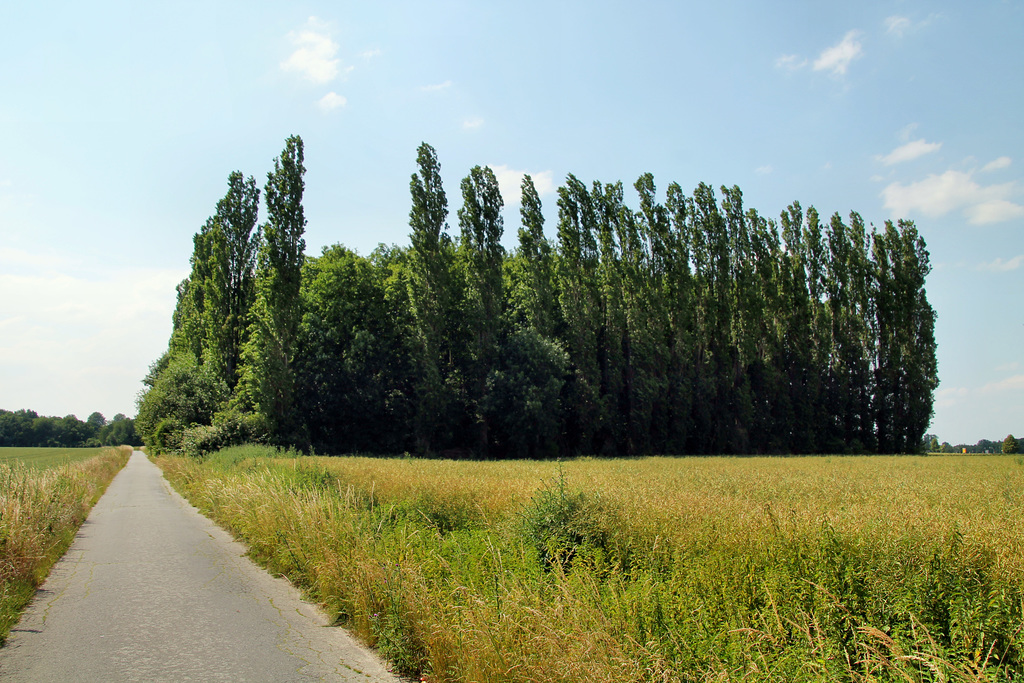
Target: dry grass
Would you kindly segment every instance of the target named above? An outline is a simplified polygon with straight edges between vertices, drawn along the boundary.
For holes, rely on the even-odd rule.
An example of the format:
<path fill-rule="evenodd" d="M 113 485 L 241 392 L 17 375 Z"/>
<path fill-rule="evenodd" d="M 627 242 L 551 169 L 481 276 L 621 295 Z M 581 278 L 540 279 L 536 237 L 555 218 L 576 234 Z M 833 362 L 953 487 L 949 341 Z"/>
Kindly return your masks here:
<path fill-rule="evenodd" d="M 1023 675 L 1024 578 L 1024 467 L 1013 457 L 660 458 L 542 462 L 468 462 L 357 458 L 269 459 L 239 449 L 202 463 L 168 458 L 160 462 L 182 492 L 251 544 L 252 554 L 303 587 L 407 673 L 425 672 L 431 681 L 1000 680 Z"/>
<path fill-rule="evenodd" d="M 0 463 L 0 642 L 4 641 L 24 608 L 55 562 L 63 555 L 89 511 L 117 472 L 124 466 L 132 452 L 131 447 L 106 448 L 90 459 L 39 470 L 20 463 Z"/>

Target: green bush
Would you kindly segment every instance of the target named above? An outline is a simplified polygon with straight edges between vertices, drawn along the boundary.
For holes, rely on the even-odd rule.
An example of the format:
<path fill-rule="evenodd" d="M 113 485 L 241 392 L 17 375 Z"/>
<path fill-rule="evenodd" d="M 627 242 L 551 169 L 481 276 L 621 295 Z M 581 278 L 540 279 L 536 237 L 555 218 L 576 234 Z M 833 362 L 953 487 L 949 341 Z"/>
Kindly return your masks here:
<path fill-rule="evenodd" d="M 537 490 L 523 512 L 522 528 L 524 539 L 536 549 L 541 563 L 547 569 L 558 567 L 563 570 L 571 568 L 573 561 L 584 551 L 592 555 L 594 550 L 607 551 L 608 532 L 595 498 L 582 492 L 567 492 L 564 474 L 560 470 L 558 478 Z"/>
<path fill-rule="evenodd" d="M 269 431 L 264 417 L 253 413 L 242 413 L 232 409 L 218 413 L 214 416 L 212 425 L 194 425 L 182 431 L 179 448 L 183 454 L 195 457 L 204 456 L 230 446 L 266 442 Z"/>

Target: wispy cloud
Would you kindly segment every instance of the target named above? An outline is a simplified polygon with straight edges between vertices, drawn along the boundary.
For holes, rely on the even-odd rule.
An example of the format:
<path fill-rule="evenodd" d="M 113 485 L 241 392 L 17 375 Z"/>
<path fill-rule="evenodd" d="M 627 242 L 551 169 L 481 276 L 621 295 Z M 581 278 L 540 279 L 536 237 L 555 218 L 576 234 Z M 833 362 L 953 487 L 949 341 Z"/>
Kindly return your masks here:
<path fill-rule="evenodd" d="M 885 19 L 884 24 L 887 32 L 901 38 L 912 25 L 911 20 L 907 17 L 895 15 Z"/>
<path fill-rule="evenodd" d="M 978 225 L 1001 222 L 1024 216 L 1024 207 L 1009 200 L 1016 194 L 1016 186 L 1014 182 L 985 186 L 981 185 L 973 179 L 973 172 L 949 170 L 939 175 L 931 174 L 922 180 L 904 185 L 899 182 L 893 182 L 882 191 L 885 206 L 898 218 L 916 212 L 929 216 L 941 216 L 960 209 L 970 223 Z"/>
<path fill-rule="evenodd" d="M 919 123 L 914 122 L 907 125 L 899 131 L 898 137 L 901 141 L 905 142 L 909 142 L 913 133 L 919 126 Z"/>
<path fill-rule="evenodd" d="M 473 117 L 475 118 L 470 118 L 463 121 L 462 126 L 464 129 L 471 130 L 477 129 L 483 126 L 484 120 L 478 117 Z"/>
<path fill-rule="evenodd" d="M 893 15 L 886 18 L 883 23 L 887 34 L 894 36 L 901 39 L 907 35 L 918 31 L 925 28 L 938 19 L 943 18 L 941 14 L 933 13 L 924 19 L 915 21 L 909 17 L 900 15 Z"/>
<path fill-rule="evenodd" d="M 1015 374 L 979 387 L 951 387 L 940 389 L 935 393 L 936 407 L 950 407 L 956 405 L 964 405 L 972 401 L 978 401 L 981 397 L 1002 394 L 1010 392 L 1018 392 L 1024 388 L 1024 374 Z"/>
<path fill-rule="evenodd" d="M 445 90 L 451 87 L 453 84 L 451 80 L 447 80 L 442 83 L 420 86 L 419 90 L 425 92 L 437 92 Z"/>
<path fill-rule="evenodd" d="M 317 102 L 318 107 L 325 112 L 329 112 L 339 108 L 345 107 L 347 103 L 347 99 L 343 96 L 339 95 L 333 91 L 328 93 Z"/>
<path fill-rule="evenodd" d="M 1024 265 L 1024 253 L 1004 261 L 1002 258 L 997 258 L 993 261 L 989 263 L 985 263 L 978 266 L 976 270 L 995 272 L 1006 272 L 1015 270 Z"/>
<path fill-rule="evenodd" d="M 812 63 L 806 58 L 797 54 L 785 54 L 777 57 L 774 64 L 777 69 L 792 72 L 800 71 L 810 63 L 813 70 L 830 72 L 834 76 L 841 76 L 845 74 L 851 62 L 863 55 L 863 49 L 860 40 L 861 32 L 857 30 L 850 30 L 839 43 L 823 50 L 817 58 Z"/>
<path fill-rule="evenodd" d="M 909 142 L 895 149 L 887 155 L 883 157 L 878 157 L 881 162 L 887 166 L 912 160 L 932 152 L 936 151 L 941 148 L 942 143 L 932 143 L 926 142 L 923 138 L 921 139 Z"/>
<path fill-rule="evenodd" d="M 359 52 L 358 56 L 363 59 L 368 60 L 383 54 L 380 49 L 375 48 Z"/>
<path fill-rule="evenodd" d="M 526 174 L 530 175 L 539 196 L 551 195 L 555 190 L 553 172 L 549 170 L 533 173 L 523 170 L 512 169 L 506 165 L 490 165 L 490 167 L 498 181 L 502 196 L 506 206 L 519 205 L 521 200 L 521 187 L 523 179 Z"/>
<path fill-rule="evenodd" d="M 799 56 L 794 54 L 779 56 L 775 62 L 775 67 L 781 69 L 789 71 L 795 71 L 802 68 L 808 64 L 808 60 Z"/>
<path fill-rule="evenodd" d="M 1012 162 L 1011 158 L 1007 156 L 1002 156 L 983 166 L 981 170 L 983 172 L 988 172 L 1003 169 L 1009 167 Z"/>
<path fill-rule="evenodd" d="M 331 37 L 327 25 L 315 17 L 310 17 L 305 28 L 288 33 L 288 38 L 297 48 L 281 65 L 282 70 L 296 73 L 305 79 L 317 84 L 324 84 L 336 79 L 340 72 L 340 60 L 336 56 L 339 46 Z M 352 71 L 350 66 L 345 73 Z"/>
<path fill-rule="evenodd" d="M 1012 390 L 1015 391 L 1024 389 L 1024 374 L 1018 374 L 998 381 L 989 383 L 978 389 L 978 393 L 986 394 L 999 393 Z"/>
<path fill-rule="evenodd" d="M 861 32 L 856 30 L 850 30 L 839 43 L 824 50 L 813 63 L 812 68 L 816 71 L 828 71 L 837 76 L 845 75 L 849 65 L 853 60 L 859 58 L 864 53 L 859 39 Z"/>
<path fill-rule="evenodd" d="M 768 175 L 772 173 L 774 169 L 771 165 L 764 165 L 755 169 L 755 173 L 758 175 Z"/>

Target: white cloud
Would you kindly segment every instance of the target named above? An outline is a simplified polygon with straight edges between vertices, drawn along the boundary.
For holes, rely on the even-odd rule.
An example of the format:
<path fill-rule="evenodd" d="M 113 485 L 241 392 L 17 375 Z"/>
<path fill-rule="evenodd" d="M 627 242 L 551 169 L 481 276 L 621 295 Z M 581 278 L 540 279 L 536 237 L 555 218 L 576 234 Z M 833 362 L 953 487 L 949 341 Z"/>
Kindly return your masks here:
<path fill-rule="evenodd" d="M 992 262 L 979 265 L 977 269 L 982 271 L 1005 272 L 1015 270 L 1024 265 L 1024 254 L 1022 254 L 1004 261 L 1002 258 L 997 258 Z"/>
<path fill-rule="evenodd" d="M 904 185 L 899 182 L 890 183 L 882 192 L 885 207 L 898 217 L 903 217 L 916 210 L 928 216 L 941 216 L 955 210 L 962 209 L 969 222 L 977 225 L 1004 221 L 1024 215 L 1024 207 L 1009 201 L 1015 190 L 1014 182 L 984 187 L 973 180 L 972 173 L 950 170 L 940 175 L 931 174 L 923 180 Z"/>
<path fill-rule="evenodd" d="M 423 86 L 420 86 L 420 90 L 424 92 L 436 92 L 444 90 L 450 88 L 453 84 L 451 80 L 448 80 L 441 83 Z"/>
<path fill-rule="evenodd" d="M 800 69 L 807 65 L 807 59 L 792 54 L 790 55 L 783 55 L 776 59 L 774 67 L 790 71 L 795 71 Z"/>
<path fill-rule="evenodd" d="M 979 225 L 984 224 L 1003 222 L 1017 218 L 1024 217 L 1024 206 L 1019 205 L 1003 199 L 992 199 L 967 208 L 965 212 L 971 223 Z"/>
<path fill-rule="evenodd" d="M 347 103 L 347 99 L 343 96 L 339 95 L 332 91 L 327 94 L 316 103 L 322 111 L 326 112 L 345 107 Z"/>
<path fill-rule="evenodd" d="M 380 49 L 374 48 L 359 53 L 358 56 L 366 60 L 382 55 L 382 51 Z"/>
<path fill-rule="evenodd" d="M 813 63 L 812 68 L 816 71 L 829 71 L 834 75 L 839 76 L 845 74 L 850 63 L 855 59 L 861 56 L 863 52 L 861 43 L 859 41 L 860 32 L 856 30 L 850 30 L 837 45 L 825 49 Z"/>
<path fill-rule="evenodd" d="M 878 159 L 885 165 L 891 165 L 912 160 L 929 153 L 936 151 L 941 148 L 942 143 L 932 143 L 926 142 L 923 138 L 918 140 L 909 142 L 895 149 L 887 155 Z"/>
<path fill-rule="evenodd" d="M 981 394 L 1001 393 L 1007 391 L 1011 391 L 1024 390 L 1024 374 L 1018 374 L 998 381 L 989 383 L 977 390 Z"/>
<path fill-rule="evenodd" d="M 338 77 L 340 60 L 335 57 L 339 46 L 332 39 L 326 25 L 315 17 L 310 17 L 306 28 L 288 33 L 289 40 L 296 46 L 296 50 L 280 65 L 284 71 L 297 73 L 305 79 L 318 84 L 328 83 Z M 353 69 L 349 67 L 346 74 Z"/>
<path fill-rule="evenodd" d="M 553 172 L 549 170 L 533 173 L 523 170 L 514 170 L 505 165 L 489 165 L 498 181 L 504 202 L 506 206 L 512 206 L 519 205 L 521 198 L 521 186 L 524 175 L 529 174 L 540 197 L 552 194 L 555 190 Z"/>
<path fill-rule="evenodd" d="M 927 18 L 917 21 L 915 21 L 908 17 L 897 15 L 887 17 L 884 21 L 886 32 L 898 38 L 902 38 L 906 35 L 913 33 L 930 25 L 934 21 L 944 18 L 942 14 L 932 13 Z"/>
<path fill-rule="evenodd" d="M 919 124 L 915 122 L 909 124 L 902 129 L 899 133 L 899 139 L 905 142 L 910 142 L 910 137 L 914 131 L 918 128 Z"/>
<path fill-rule="evenodd" d="M 480 128 L 484 123 L 484 119 L 477 117 L 464 120 L 462 126 L 465 129 L 470 130 Z"/>
<path fill-rule="evenodd" d="M 1011 158 L 1007 156 L 1003 156 L 996 159 L 982 167 L 981 171 L 986 172 L 1003 169 L 1009 167 L 1012 162 Z"/>
<path fill-rule="evenodd" d="M 553 194 L 556 189 L 552 170 L 548 170 L 532 174 L 530 174 L 539 196 L 545 196 Z"/>
<path fill-rule="evenodd" d="M 895 15 L 887 18 L 884 23 L 888 33 L 896 35 L 898 37 L 902 37 L 907 30 L 911 28 L 912 23 L 910 19 L 902 16 Z"/>
<path fill-rule="evenodd" d="M 755 173 L 758 175 L 767 175 L 772 173 L 774 169 L 771 165 L 764 165 L 755 169 Z"/>

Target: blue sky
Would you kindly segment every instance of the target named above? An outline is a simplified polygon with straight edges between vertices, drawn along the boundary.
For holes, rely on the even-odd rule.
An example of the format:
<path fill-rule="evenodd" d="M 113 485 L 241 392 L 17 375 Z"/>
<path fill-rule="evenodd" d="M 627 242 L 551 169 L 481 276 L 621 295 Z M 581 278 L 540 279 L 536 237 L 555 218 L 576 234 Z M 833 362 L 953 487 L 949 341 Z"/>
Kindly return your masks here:
<path fill-rule="evenodd" d="M 491 165 L 511 194 L 522 171 L 534 175 L 554 233 L 555 189 L 570 171 L 586 182 L 623 180 L 628 188 L 641 173 L 652 172 L 661 191 L 670 183 L 741 186 L 747 205 L 773 217 L 795 199 L 827 216 L 856 210 L 875 226 L 896 217 L 914 219 L 932 254 L 929 298 L 938 313 L 939 385 L 932 431 L 955 444 L 1024 431 L 1024 125 L 1024 3 L 1018 1 L 946 2 L 553 2 L 322 2 L 260 3 L 207 0 L 200 2 L 4 3 L 0 8 L 0 409 L 32 408 L 43 414 L 133 413 L 140 378 L 167 346 L 176 285 L 187 273 L 193 235 L 212 212 L 233 169 L 256 177 L 261 186 L 288 134 L 300 134 L 306 145 L 307 252 L 339 242 L 366 254 L 379 243 L 408 244 L 409 179 L 421 140 L 438 150 L 454 224 L 459 180 L 476 164 Z M 518 220 L 514 205 L 506 218 L 506 244 L 513 247 Z"/>

